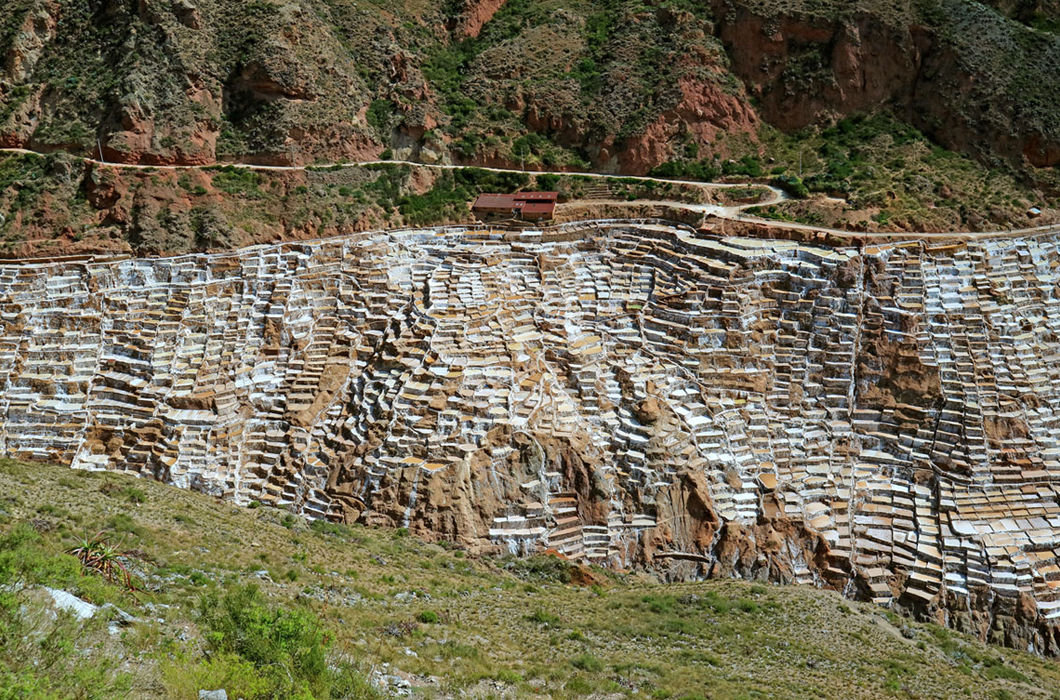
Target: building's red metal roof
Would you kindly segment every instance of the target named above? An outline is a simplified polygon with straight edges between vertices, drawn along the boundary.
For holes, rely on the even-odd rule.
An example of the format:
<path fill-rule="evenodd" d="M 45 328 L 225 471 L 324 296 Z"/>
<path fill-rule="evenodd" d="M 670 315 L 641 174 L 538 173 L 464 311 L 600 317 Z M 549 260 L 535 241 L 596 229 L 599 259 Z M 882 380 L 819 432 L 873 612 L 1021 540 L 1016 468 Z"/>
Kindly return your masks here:
<path fill-rule="evenodd" d="M 551 217 L 554 213 L 558 197 L 558 192 L 520 192 L 512 194 L 483 193 L 478 196 L 472 206 L 473 210 L 488 211 L 510 210 L 525 215 L 540 217 L 544 216 Z"/>
<path fill-rule="evenodd" d="M 507 208 L 515 208 L 517 203 L 514 195 L 498 194 L 480 194 L 476 199 L 472 208 L 496 209 Z"/>
<path fill-rule="evenodd" d="M 521 205 L 519 208 L 523 214 L 547 214 L 551 215 L 555 209 L 555 202 L 529 202 Z"/>

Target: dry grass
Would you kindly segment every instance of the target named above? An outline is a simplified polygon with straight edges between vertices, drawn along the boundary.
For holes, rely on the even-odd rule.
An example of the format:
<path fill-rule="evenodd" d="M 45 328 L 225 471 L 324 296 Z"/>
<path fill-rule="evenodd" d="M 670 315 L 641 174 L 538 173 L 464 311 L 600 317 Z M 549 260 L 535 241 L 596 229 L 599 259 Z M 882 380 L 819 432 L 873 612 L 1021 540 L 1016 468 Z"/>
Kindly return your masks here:
<path fill-rule="evenodd" d="M 36 519 L 48 546 L 59 552 L 77 535 L 103 526 L 120 534 L 145 557 L 138 570 L 146 591 L 124 605 L 136 616 L 160 620 L 137 625 L 112 652 L 134 677 L 133 695 L 180 697 L 188 678 L 209 678 L 200 659 L 196 608 L 201 594 L 255 581 L 280 606 L 314 611 L 335 636 L 337 648 L 369 666 L 409 673 L 420 696 L 439 696 L 472 690 L 481 695 L 580 697 L 588 696 L 719 697 L 1057 697 L 1051 689 L 1060 687 L 1060 665 L 1028 654 L 987 646 L 937 627 L 907 622 L 881 609 L 818 590 L 727 581 L 663 585 L 639 575 L 613 575 L 607 588 L 581 588 L 560 583 L 555 575 L 561 568 L 542 560 L 516 567 L 503 560 L 471 560 L 454 548 L 423 542 L 395 531 L 307 523 L 286 513 L 264 508 L 239 509 L 209 497 L 118 474 L 80 473 L 56 466 L 3 461 L 0 468 L 4 529 L 21 520 Z M 174 675 L 174 659 L 187 672 Z"/>

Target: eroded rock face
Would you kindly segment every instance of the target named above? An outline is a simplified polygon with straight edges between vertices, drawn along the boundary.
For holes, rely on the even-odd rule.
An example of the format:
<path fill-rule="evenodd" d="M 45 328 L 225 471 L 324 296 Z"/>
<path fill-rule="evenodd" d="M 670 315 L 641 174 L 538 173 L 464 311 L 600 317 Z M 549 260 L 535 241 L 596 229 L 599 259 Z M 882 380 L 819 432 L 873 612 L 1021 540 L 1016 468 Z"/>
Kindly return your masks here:
<path fill-rule="evenodd" d="M 458 37 L 477 37 L 486 23 L 504 6 L 506 0 L 464 0 L 456 5 L 461 9 L 455 19 L 454 30 Z"/>
<path fill-rule="evenodd" d="M 603 148 L 615 151 L 620 171 L 645 175 L 652 167 L 670 159 L 674 143 L 686 138 L 721 155 L 728 155 L 723 143 L 727 138 L 742 137 L 752 143 L 758 142 L 757 130 L 761 125 L 757 114 L 747 101 L 744 94 L 727 92 L 720 81 L 689 78 L 681 80 L 677 86 L 680 96 L 675 107 L 665 111 L 640 134 L 623 140 L 621 148 L 616 148 L 613 139 L 604 143 Z"/>
<path fill-rule="evenodd" d="M 940 3 L 930 23 L 914 14 L 902 19 L 903 5 L 893 7 L 896 18 L 851 7 L 849 13 L 829 19 L 815 15 L 814 3 L 794 2 L 779 12 L 776 5 L 749 0 L 714 0 L 712 4 L 718 23 L 718 32 L 732 60 L 732 67 L 760 102 L 762 119 L 788 132 L 843 115 L 868 113 L 885 106 L 895 108 L 907 121 L 948 148 L 985 157 L 988 149 L 1015 162 L 1024 161 L 1040 169 L 1060 164 L 1060 129 L 1045 113 L 1027 109 L 1022 115 L 1002 115 L 1013 108 L 1013 95 L 1005 86 L 1019 82 L 1027 92 L 1045 66 L 1054 66 L 1060 54 L 1060 45 L 1052 34 L 1013 30 L 1001 17 L 961 3 Z M 989 47 L 989 38 L 1010 28 L 1029 49 L 995 51 Z M 977 67 L 992 62 L 1005 68 L 979 72 Z"/>
<path fill-rule="evenodd" d="M 340 48 L 340 42 L 312 8 L 289 4 L 212 2 L 104 2 L 79 5 L 44 0 L 9 9 L 18 25 L 0 39 L 0 146 L 25 147 L 42 152 L 69 151 L 113 162 L 158 165 L 199 165 L 232 158 L 278 164 L 374 158 L 384 148 L 362 119 L 372 98 L 358 71 L 359 58 Z"/>
<path fill-rule="evenodd" d="M 1056 343 L 1058 240 L 1053 238 L 940 246 L 913 244 L 833 250 L 784 241 L 694 238 L 690 229 L 621 224 L 576 224 L 544 232 L 502 233 L 462 230 L 366 233 L 322 242 L 261 246 L 224 255 L 0 266 L 1 448 L 17 457 L 69 461 L 75 468 L 125 470 L 245 503 L 259 499 L 316 517 L 406 527 L 422 537 L 452 539 L 475 551 L 557 551 L 581 561 L 651 569 L 668 578 L 736 576 L 828 586 L 1009 644 L 1056 654 L 1060 459 L 1055 444 L 1060 378 L 1050 358 Z"/>
<path fill-rule="evenodd" d="M 539 12 L 523 6 L 506 9 L 504 0 L 464 0 L 396 6 L 320 2 L 284 3 L 193 0 L 77 3 L 40 0 L 14 3 L 0 38 L 0 146 L 78 153 L 113 162 L 167 165 L 237 161 L 282 165 L 376 159 L 388 150 L 398 158 L 511 166 L 525 160 L 519 140 L 528 136 L 539 164 L 562 168 L 574 161 L 543 149 L 547 143 L 571 150 L 600 171 L 640 174 L 669 161 L 741 157 L 759 149 L 762 121 L 785 130 L 828 125 L 844 117 L 886 110 L 948 148 L 976 155 L 993 168 L 1000 157 L 1028 173 L 1060 163 L 1060 123 L 1054 107 L 1060 44 L 1054 33 L 1021 26 L 971 0 L 922 3 L 720 0 L 677 7 L 664 3 L 617 3 L 606 7 L 611 30 L 600 31 L 601 11 L 591 3 Z M 1004 10 L 1029 23 L 1056 12 L 1051 0 L 1047 4 L 999 2 Z M 469 105 L 484 105 L 477 122 L 465 124 Z M 443 70 L 440 55 L 459 62 Z"/>

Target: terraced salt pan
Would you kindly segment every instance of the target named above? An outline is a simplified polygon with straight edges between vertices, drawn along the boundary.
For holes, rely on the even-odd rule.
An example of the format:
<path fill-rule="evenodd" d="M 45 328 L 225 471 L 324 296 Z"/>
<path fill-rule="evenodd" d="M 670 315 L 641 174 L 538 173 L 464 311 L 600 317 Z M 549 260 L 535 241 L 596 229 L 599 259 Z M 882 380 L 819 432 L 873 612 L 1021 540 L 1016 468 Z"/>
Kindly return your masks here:
<path fill-rule="evenodd" d="M 759 239 L 715 239 L 660 223 L 603 222 L 519 233 L 457 229 L 363 233 L 341 239 L 253 248 L 221 255 L 0 266 L 0 447 L 8 454 L 148 475 L 245 503 L 256 499 L 324 518 L 356 512 L 422 528 L 439 521 L 455 534 L 523 552 L 551 546 L 573 557 L 625 565 L 639 562 L 644 541 L 676 527 L 660 519 L 661 499 L 685 473 L 704 475 L 713 509 L 723 520 L 754 525 L 769 503 L 823 537 L 828 546 L 828 571 L 813 570 L 798 551 L 785 553 L 798 581 L 819 582 L 822 575 L 861 577 L 880 603 L 899 595 L 929 601 L 979 585 L 1003 596 L 1030 593 L 1046 618 L 1056 617 L 1059 598 L 1060 339 L 1057 239 L 984 241 L 936 250 L 915 243 L 878 247 L 864 253 Z M 889 370 L 875 348 L 884 349 L 938 386 L 875 390 Z M 708 565 L 715 553 L 677 536 L 660 551 Z M 592 476 L 593 508 L 574 474 L 582 467 Z M 648 398 L 659 406 L 655 416 L 641 415 Z"/>

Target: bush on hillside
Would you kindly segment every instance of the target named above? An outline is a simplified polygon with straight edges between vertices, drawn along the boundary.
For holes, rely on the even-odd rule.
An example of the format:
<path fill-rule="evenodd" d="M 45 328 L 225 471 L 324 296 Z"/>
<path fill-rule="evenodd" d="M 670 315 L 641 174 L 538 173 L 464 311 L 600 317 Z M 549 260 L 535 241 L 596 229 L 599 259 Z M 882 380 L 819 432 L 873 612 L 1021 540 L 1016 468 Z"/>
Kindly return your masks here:
<path fill-rule="evenodd" d="M 355 668 L 348 662 L 333 663 L 330 652 L 332 640 L 316 617 L 309 611 L 272 606 L 255 585 L 235 586 L 222 595 L 206 594 L 200 601 L 200 623 L 204 629 L 209 653 L 203 665 L 205 670 L 249 675 L 242 680 L 254 679 L 247 691 L 249 697 L 284 698 L 374 697 L 375 693 Z"/>

